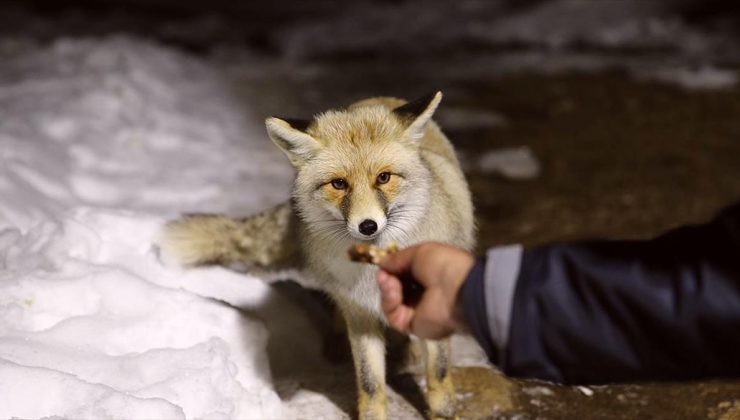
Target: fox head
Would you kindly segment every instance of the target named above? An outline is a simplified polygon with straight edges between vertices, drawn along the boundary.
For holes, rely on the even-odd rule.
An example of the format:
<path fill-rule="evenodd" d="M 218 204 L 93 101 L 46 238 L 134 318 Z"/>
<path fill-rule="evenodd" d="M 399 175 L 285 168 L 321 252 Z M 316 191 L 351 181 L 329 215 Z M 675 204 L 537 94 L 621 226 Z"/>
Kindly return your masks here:
<path fill-rule="evenodd" d="M 308 121 L 273 118 L 266 119 L 267 130 L 271 139 L 287 156 L 297 172 L 294 190 L 295 208 L 310 230 L 318 234 L 323 233 L 337 240 L 349 236 L 358 240 L 384 242 L 392 240 L 401 242 L 420 220 L 429 199 L 429 173 L 422 161 L 419 150 L 426 126 L 441 100 L 441 91 L 394 108 L 377 100 L 368 100 L 345 109 L 325 112 Z"/>

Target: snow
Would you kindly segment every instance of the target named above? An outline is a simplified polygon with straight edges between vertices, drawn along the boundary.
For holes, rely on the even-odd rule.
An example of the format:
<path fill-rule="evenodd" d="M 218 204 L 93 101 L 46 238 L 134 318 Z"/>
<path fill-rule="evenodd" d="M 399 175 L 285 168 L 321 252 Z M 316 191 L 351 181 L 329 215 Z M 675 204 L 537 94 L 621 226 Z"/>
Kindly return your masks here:
<path fill-rule="evenodd" d="M 177 411 L 180 418 L 231 417 L 245 418 L 273 416 L 279 413 L 279 400 L 272 390 L 264 350 L 267 334 L 261 322 L 241 314 L 235 307 L 187 290 L 189 275 L 168 270 L 159 264 L 151 246 L 158 232 L 160 220 L 134 213 L 86 208 L 78 208 L 65 214 L 61 222 L 43 222 L 22 236 L 15 234 L 16 243 L 3 249 L 3 269 L 0 285 L 0 360 L 10 376 L 4 375 L 5 384 L 0 385 L 0 417 L 34 418 L 52 415 L 94 417 L 108 409 L 111 417 L 132 418 L 133 413 L 141 412 L 153 417 L 166 418 Z M 268 294 L 268 287 L 258 279 L 240 278 L 241 289 L 228 296 L 235 304 L 258 302 Z M 40 385 L 51 391 L 42 406 L 27 391 Z M 200 273 L 196 282 L 207 282 L 214 274 Z M 71 399 L 65 391 L 69 384 L 79 396 Z M 224 272 L 218 277 L 227 278 L 237 275 Z M 250 340 L 244 340 L 241 334 L 249 334 Z"/>
<path fill-rule="evenodd" d="M 27 228 L 36 221 L 77 205 L 91 205 L 130 208 L 155 212 L 204 211 L 253 211 L 284 200 L 289 190 L 292 175 L 284 160 L 262 133 L 262 126 L 247 118 L 248 109 L 232 97 L 228 87 L 214 70 L 194 59 L 163 48 L 122 38 L 112 38 L 105 41 L 58 41 L 48 48 L 4 60 L 0 70 L 0 108 L 4 115 L 0 123 L 0 143 L 4 164 L 0 169 L 0 193 L 6 201 L 0 210 L 4 223 Z M 271 188 L 258 188 L 268 180 Z M 246 162 L 266 162 L 261 166 Z"/>
<path fill-rule="evenodd" d="M 4 59 L 0 68 L 0 197 L 0 418 L 61 416 L 67 418 L 278 418 L 284 408 L 272 385 L 266 350 L 268 334 L 257 308 L 272 296 L 271 288 L 259 279 L 216 268 L 182 272 L 162 266 L 152 245 L 164 220 L 188 209 L 228 212 L 256 210 L 287 199 L 292 172 L 262 133 L 259 125 L 247 117 L 248 110 L 234 100 L 217 72 L 195 59 L 146 42 L 120 37 L 94 41 L 61 40 L 48 47 Z"/>
<path fill-rule="evenodd" d="M 532 179 L 537 177 L 540 172 L 540 164 L 529 147 L 524 146 L 519 147 L 498 149 L 487 151 L 480 156 L 477 161 L 477 166 L 480 171 L 484 173 L 496 173 L 510 179 L 517 180 Z"/>
<path fill-rule="evenodd" d="M 704 65 L 699 67 L 678 66 L 672 67 L 659 67 L 635 72 L 636 77 L 647 80 L 651 80 L 680 86 L 687 90 L 709 90 L 728 89 L 736 85 L 738 78 L 738 74 L 736 70 L 716 68 L 715 66 Z"/>
<path fill-rule="evenodd" d="M 562 49 L 575 46 L 594 48 L 647 49 L 672 48 L 693 51 L 709 46 L 712 40 L 706 36 L 685 25 L 677 18 L 665 12 L 665 2 L 648 2 L 641 0 L 625 0 L 596 2 L 592 0 L 552 0 L 540 2 L 518 13 L 508 14 L 497 19 L 493 22 L 484 22 L 471 29 L 474 34 L 489 42 L 539 46 L 552 49 Z"/>

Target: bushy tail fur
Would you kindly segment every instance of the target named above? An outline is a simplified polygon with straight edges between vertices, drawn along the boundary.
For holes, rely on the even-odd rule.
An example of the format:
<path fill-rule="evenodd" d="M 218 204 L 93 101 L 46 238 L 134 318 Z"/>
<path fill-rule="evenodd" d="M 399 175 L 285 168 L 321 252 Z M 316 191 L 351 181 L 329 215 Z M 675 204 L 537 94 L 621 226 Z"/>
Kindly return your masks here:
<path fill-rule="evenodd" d="M 295 235 L 295 222 L 290 204 L 285 204 L 254 216 L 240 219 L 217 215 L 189 215 L 170 222 L 165 225 L 158 241 L 161 258 L 168 262 L 174 262 L 183 266 L 194 266 L 211 264 L 230 265 L 238 263 L 251 267 L 266 268 L 270 267 L 279 268 L 290 264 L 296 258 Z"/>

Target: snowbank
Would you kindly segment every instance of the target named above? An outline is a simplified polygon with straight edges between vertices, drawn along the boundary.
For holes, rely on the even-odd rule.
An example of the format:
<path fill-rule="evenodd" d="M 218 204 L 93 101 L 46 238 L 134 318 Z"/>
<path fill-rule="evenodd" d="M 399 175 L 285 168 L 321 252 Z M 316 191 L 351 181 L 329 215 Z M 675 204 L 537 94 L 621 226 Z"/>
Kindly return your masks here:
<path fill-rule="evenodd" d="M 199 61 L 168 49 L 124 38 L 115 38 L 102 41 L 58 41 L 50 47 L 6 60 L 0 65 L 0 147 L 4 164 L 0 169 L 1 223 L 27 228 L 41 218 L 55 217 L 61 211 L 81 204 L 162 212 L 185 211 L 250 211 L 283 201 L 289 191 L 291 172 L 279 153 L 266 138 L 262 126 L 248 118 L 248 109 L 234 99 L 219 74 Z"/>
<path fill-rule="evenodd" d="M 150 245 L 158 230 L 160 221 L 135 214 L 77 208 L 60 223 L 44 222 L 21 237 L 17 231 L 5 231 L 0 238 L 11 244 L 4 247 L 1 255 L 4 267 L 0 280 L 0 367 L 0 417 L 35 418 L 54 415 L 78 418 L 263 418 L 279 415 L 279 400 L 272 390 L 264 351 L 267 335 L 262 324 L 238 311 L 231 305 L 182 290 L 186 286 L 176 273 L 158 264 Z M 259 280 L 246 278 L 239 281 L 243 286 L 236 303 L 262 299 L 269 291 Z M 208 281 L 210 276 L 201 274 L 198 281 Z"/>
<path fill-rule="evenodd" d="M 161 266 L 151 246 L 164 218 L 192 209 L 215 211 L 254 211 L 287 199 L 292 173 L 262 132 L 261 126 L 252 122 L 242 104 L 234 101 L 218 73 L 194 59 L 148 43 L 124 38 L 95 41 L 59 41 L 49 47 L 14 57 L 4 57 L 0 71 L 0 285 L 0 418 L 57 416 L 77 418 L 279 418 L 283 407 L 272 386 L 266 350 L 268 335 L 256 309 L 271 296 L 271 289 L 258 279 L 216 268 L 180 272 Z"/>

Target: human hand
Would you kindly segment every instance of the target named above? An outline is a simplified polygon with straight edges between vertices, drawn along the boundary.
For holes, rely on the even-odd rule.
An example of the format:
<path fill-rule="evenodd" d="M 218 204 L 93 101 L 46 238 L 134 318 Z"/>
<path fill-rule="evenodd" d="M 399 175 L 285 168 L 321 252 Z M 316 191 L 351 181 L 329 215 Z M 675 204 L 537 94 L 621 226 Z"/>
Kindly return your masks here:
<path fill-rule="evenodd" d="M 429 242 L 410 247 L 388 256 L 380 261 L 377 280 L 381 293 L 382 308 L 391 327 L 403 333 L 412 333 L 422 338 L 431 339 L 441 339 L 451 334 L 460 326 L 461 318 L 456 310 L 457 295 L 475 260 L 471 254 L 458 248 L 439 243 Z M 417 302 L 412 303 L 404 302 L 403 290 L 400 278 L 411 278 L 425 288 Z"/>

